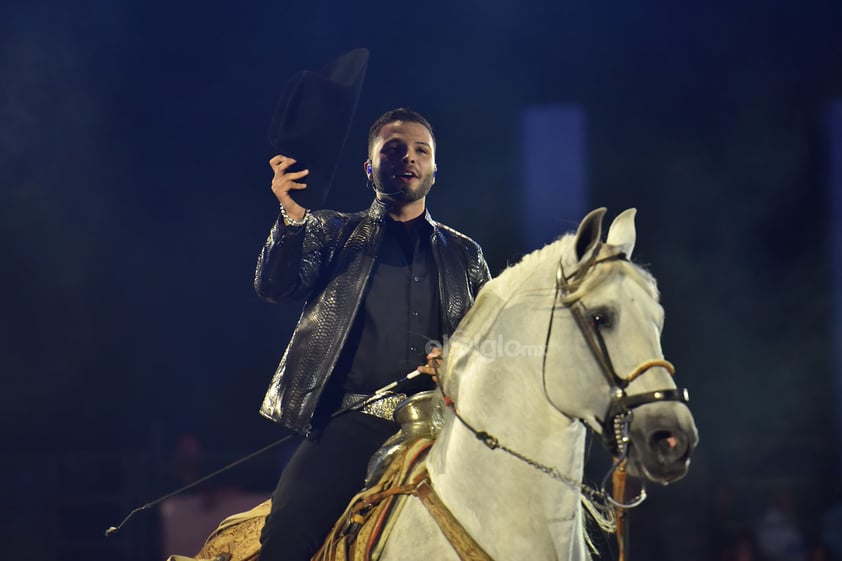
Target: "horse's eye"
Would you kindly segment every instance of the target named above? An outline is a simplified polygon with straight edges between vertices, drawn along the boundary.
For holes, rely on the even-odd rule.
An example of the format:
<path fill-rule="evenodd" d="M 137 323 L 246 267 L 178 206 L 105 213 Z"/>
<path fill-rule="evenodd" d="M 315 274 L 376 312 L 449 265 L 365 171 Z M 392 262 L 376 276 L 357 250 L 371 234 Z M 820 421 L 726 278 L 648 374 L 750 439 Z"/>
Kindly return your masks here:
<path fill-rule="evenodd" d="M 609 328 L 613 325 L 613 317 L 611 313 L 607 310 L 594 310 L 591 314 L 591 320 L 592 324 L 596 327 Z"/>

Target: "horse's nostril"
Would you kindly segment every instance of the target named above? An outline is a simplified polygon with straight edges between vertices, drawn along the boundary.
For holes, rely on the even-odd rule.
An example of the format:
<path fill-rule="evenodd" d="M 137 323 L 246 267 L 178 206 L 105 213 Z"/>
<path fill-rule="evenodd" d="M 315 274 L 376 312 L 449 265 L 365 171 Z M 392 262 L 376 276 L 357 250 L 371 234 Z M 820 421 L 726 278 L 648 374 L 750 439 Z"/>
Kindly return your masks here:
<path fill-rule="evenodd" d="M 672 432 L 664 430 L 659 431 L 655 431 L 652 435 L 651 439 L 653 444 L 657 446 L 659 443 L 664 442 L 671 449 L 675 449 L 679 445 L 679 441 Z"/>

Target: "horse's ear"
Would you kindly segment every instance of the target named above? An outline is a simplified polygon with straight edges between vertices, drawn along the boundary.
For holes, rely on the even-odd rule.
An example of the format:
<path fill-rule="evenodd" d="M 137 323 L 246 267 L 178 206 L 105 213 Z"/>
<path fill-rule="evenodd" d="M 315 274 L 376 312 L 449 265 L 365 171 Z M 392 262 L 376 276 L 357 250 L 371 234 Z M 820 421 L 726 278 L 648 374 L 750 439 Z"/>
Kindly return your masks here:
<path fill-rule="evenodd" d="M 581 222 L 577 230 L 575 238 L 575 248 L 577 261 L 580 263 L 584 260 L 589 259 L 596 246 L 601 242 L 602 226 L 602 222 L 606 211 L 606 207 L 601 207 L 590 212 Z"/>
<path fill-rule="evenodd" d="M 607 244 L 618 248 L 626 257 L 630 259 L 636 242 L 636 232 L 634 220 L 636 213 L 636 208 L 629 208 L 617 216 L 613 221 L 609 229 L 607 236 Z"/>

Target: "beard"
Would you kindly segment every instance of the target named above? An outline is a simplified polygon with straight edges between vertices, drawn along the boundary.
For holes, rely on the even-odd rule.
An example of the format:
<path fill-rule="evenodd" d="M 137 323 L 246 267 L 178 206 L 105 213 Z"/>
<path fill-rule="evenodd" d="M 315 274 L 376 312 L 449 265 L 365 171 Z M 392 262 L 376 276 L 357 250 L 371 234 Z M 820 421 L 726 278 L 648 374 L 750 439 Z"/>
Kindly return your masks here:
<path fill-rule="evenodd" d="M 428 194 L 432 187 L 434 179 L 430 176 L 426 176 L 419 178 L 411 185 L 402 185 L 394 181 L 384 182 L 380 175 L 373 178 L 374 187 L 379 199 L 395 203 L 410 203 L 422 199 Z"/>

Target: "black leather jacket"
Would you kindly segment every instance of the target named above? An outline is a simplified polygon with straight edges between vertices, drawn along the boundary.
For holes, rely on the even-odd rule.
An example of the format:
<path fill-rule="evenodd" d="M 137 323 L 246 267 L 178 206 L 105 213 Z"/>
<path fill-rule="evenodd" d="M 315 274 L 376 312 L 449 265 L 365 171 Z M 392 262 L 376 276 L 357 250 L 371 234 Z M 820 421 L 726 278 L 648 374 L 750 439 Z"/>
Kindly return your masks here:
<path fill-rule="evenodd" d="M 315 408 L 340 354 L 361 301 L 382 239 L 386 207 L 376 199 L 367 211 L 349 214 L 326 210 L 309 213 L 302 227 L 286 227 L 280 217 L 273 227 L 258 259 L 254 282 L 257 293 L 266 300 L 276 302 L 306 299 L 301 316 L 264 399 L 259 413 L 303 435 L 309 434 Z M 477 291 L 491 277 L 480 246 L 468 237 L 433 220 L 427 211 L 425 217 L 433 229 L 431 243 L 438 272 L 443 332 L 450 335 L 474 301 Z"/>

